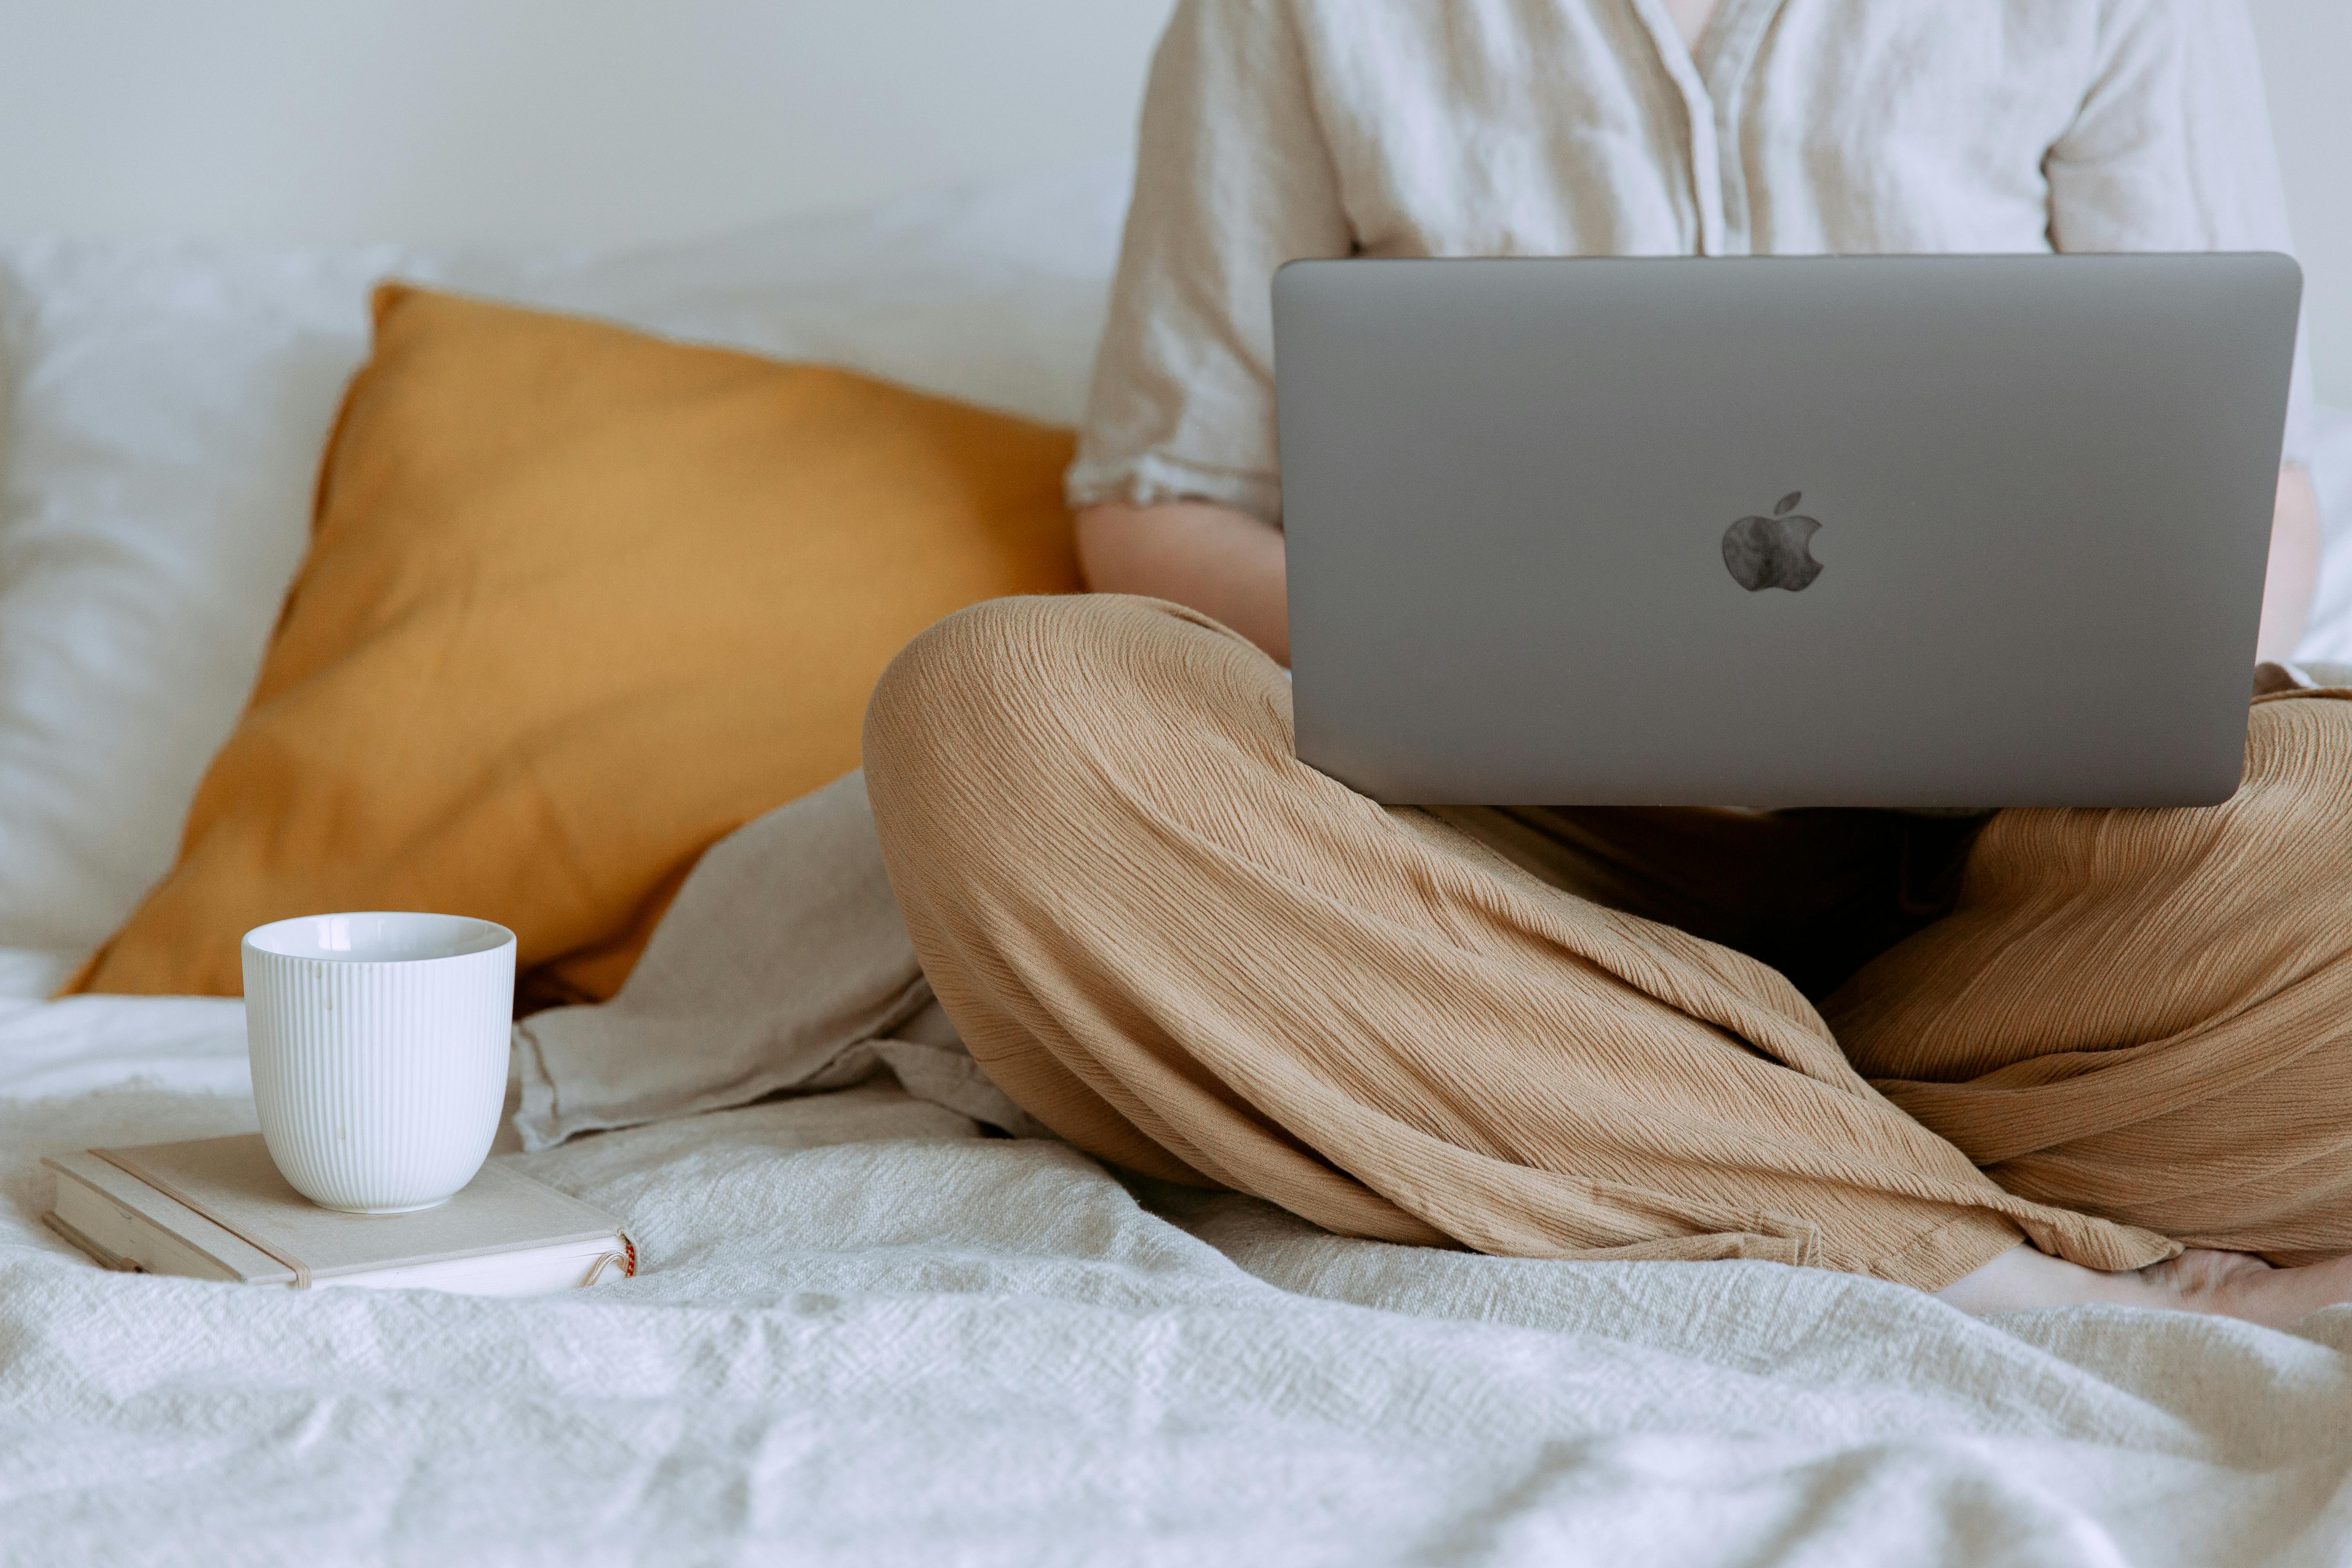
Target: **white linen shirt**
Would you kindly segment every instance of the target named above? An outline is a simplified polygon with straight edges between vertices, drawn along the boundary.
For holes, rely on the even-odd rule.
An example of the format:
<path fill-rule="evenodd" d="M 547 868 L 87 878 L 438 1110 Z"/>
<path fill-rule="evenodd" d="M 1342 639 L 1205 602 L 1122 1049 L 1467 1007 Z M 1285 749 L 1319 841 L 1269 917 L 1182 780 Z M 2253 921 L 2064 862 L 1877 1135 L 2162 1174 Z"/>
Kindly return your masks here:
<path fill-rule="evenodd" d="M 1348 257 L 1959 253 L 2289 249 L 2289 233 L 2252 36 L 2241 0 L 1724 0 L 1694 58 L 1660 0 L 1181 0 L 1155 58 L 1143 116 L 1136 191 L 1069 492 L 1072 503 L 1204 498 L 1279 521 L 1270 307 L 1271 276 L 1292 258 Z M 2308 422 L 2307 376 L 2300 367 L 2287 454 L 2301 458 Z"/>

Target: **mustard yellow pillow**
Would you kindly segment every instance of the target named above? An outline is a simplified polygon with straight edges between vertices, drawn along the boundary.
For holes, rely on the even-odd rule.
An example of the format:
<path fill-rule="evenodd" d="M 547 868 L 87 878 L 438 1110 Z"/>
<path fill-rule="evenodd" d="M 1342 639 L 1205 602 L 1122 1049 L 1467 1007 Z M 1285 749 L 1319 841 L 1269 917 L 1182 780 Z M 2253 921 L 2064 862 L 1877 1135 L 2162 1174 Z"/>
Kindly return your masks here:
<path fill-rule="evenodd" d="M 352 384 L 321 466 L 310 552 L 291 589 L 247 710 L 200 784 L 175 868 L 68 987 L 73 991 L 237 994 L 242 931 L 297 913 L 369 908 L 467 912 L 515 929 L 530 991 L 543 999 L 601 999 L 615 989 L 699 852 L 730 829 L 857 766 L 861 710 L 886 663 L 936 618 L 978 599 L 1077 586 L 1069 521 L 1059 495 L 1070 434 L 829 369 L 664 341 L 603 324 L 390 285 L 376 293 L 374 353 Z"/>

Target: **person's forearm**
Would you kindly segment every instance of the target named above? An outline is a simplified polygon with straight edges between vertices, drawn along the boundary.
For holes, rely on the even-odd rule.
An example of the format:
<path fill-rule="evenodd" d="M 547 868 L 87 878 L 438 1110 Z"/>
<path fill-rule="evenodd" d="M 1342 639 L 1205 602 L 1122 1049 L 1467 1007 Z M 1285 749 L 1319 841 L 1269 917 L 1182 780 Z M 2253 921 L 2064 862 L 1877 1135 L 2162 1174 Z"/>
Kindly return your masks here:
<path fill-rule="evenodd" d="M 1280 530 L 1244 513 L 1204 502 L 1169 502 L 1145 507 L 1109 502 L 1082 510 L 1076 521 L 1079 558 L 1087 584 L 1097 592 L 1134 594 L 1171 600 L 1207 615 L 1248 637 L 1285 667 L 1289 663 L 1284 542 Z"/>
<path fill-rule="evenodd" d="M 2257 658 L 2268 662 L 2291 658 L 2305 632 L 2315 598 L 2321 560 L 2322 536 L 2316 496 L 2308 472 L 2299 466 L 2284 468 L 2278 488 Z"/>
<path fill-rule="evenodd" d="M 1087 508 L 1076 519 L 1080 560 L 1089 586 L 1099 592 L 1130 593 L 1168 599 L 1203 612 L 1252 639 L 1279 662 L 1289 663 L 1285 562 L 1281 531 L 1246 514 L 1206 502 L 1166 502 L 1144 508 L 1114 502 Z M 2315 493 L 2307 471 L 2291 465 L 2281 472 L 2257 653 L 2263 661 L 2290 658 L 2303 637 L 2315 596 L 2321 560 L 2321 529 Z"/>

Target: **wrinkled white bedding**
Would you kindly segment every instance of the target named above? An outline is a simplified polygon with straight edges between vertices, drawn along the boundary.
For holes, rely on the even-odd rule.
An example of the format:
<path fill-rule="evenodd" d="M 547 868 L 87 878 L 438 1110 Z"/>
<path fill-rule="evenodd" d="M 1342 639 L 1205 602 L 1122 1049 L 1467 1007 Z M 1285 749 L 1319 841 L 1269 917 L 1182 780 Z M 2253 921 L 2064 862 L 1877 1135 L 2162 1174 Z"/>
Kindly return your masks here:
<path fill-rule="evenodd" d="M 217 997 L 75 997 L 57 1004 L 18 999 L 0 1000 L 0 1102 L 61 1098 L 142 1079 L 192 1092 L 243 1098 L 251 1094 L 242 1001 Z"/>
<path fill-rule="evenodd" d="M 253 1288 L 105 1274 L 38 1227 L 40 1152 L 247 1129 L 238 1005 L 94 998 L 0 1014 L 0 1557 L 11 1563 L 939 1563 L 2330 1564 L 2352 1550 L 2352 1310 L 2321 1315 L 2293 1335 L 2189 1318 L 2093 1309 L 1977 1323 L 1897 1286 L 1768 1265 L 1574 1265 L 1498 1260 L 1332 1239 L 1249 1199 L 1130 1190 L 1058 1143 L 981 1138 L 971 1122 L 877 1085 L 582 1139 L 518 1166 L 630 1217 L 646 1265 L 637 1279 L 534 1301 Z M 66 1058 L 146 1081 L 83 1092 Z"/>
<path fill-rule="evenodd" d="M 973 1122 L 881 1084 L 593 1136 L 517 1163 L 631 1219 L 646 1264 L 640 1279 L 554 1300 L 498 1302 L 425 1293 L 305 1293 L 106 1275 L 41 1229 L 40 1153 L 251 1128 L 241 1004 L 193 998 L 38 1001 L 167 863 L 190 788 L 234 714 L 299 540 L 310 466 L 341 377 L 360 356 L 364 280 L 389 268 L 773 353 L 818 355 L 1051 418 L 1075 414 L 1117 228 L 1116 173 L 801 224 L 671 253 L 515 268 L 384 251 L 272 259 L 144 247 L 18 247 L 0 319 L 17 395 L 0 507 L 0 1563 L 1261 1563 L 2322 1564 L 2352 1558 L 2352 1310 L 2322 1315 L 2294 1336 L 2182 1318 L 2092 1310 L 1977 1324 L 1897 1287 L 1765 1265 L 1606 1266 L 1511 1262 L 1335 1240 L 1252 1201 L 1130 1190 L 1057 1143 L 981 1138 Z M 2322 476 L 2336 538 L 2309 657 L 2352 660 L 2352 422 L 2337 418 Z"/>

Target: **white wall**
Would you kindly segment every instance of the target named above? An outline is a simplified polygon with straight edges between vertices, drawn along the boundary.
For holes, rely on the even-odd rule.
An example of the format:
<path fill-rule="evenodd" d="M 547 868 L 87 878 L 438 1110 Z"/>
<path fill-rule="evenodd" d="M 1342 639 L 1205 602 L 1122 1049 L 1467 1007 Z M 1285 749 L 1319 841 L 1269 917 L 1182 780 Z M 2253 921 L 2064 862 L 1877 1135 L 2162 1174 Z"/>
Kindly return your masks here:
<path fill-rule="evenodd" d="M 373 238 L 593 243 L 669 238 L 949 180 L 1076 163 L 1126 149 L 1150 44 L 1173 0 L 0 0 L 0 235 L 177 233 L 279 241 Z M 2311 318 L 2323 390 L 2352 406 L 2352 0 L 2251 0 L 2263 34 L 2299 242 L 2313 278 Z"/>
<path fill-rule="evenodd" d="M 1173 0 L 0 0 L 0 235 L 181 233 L 269 241 L 373 240 L 594 243 L 671 238 L 947 181 L 1084 162 L 1127 152 L 1148 53 Z"/>

